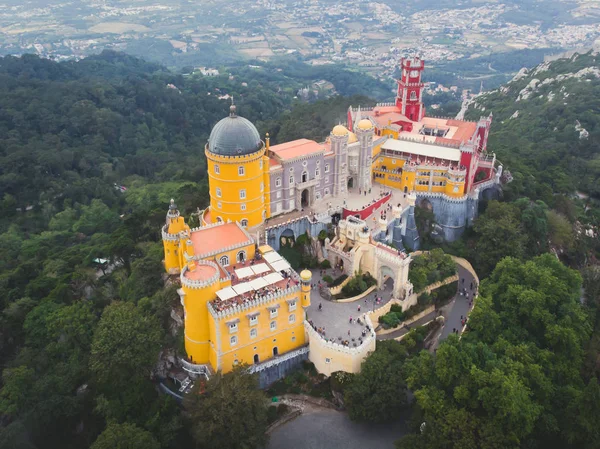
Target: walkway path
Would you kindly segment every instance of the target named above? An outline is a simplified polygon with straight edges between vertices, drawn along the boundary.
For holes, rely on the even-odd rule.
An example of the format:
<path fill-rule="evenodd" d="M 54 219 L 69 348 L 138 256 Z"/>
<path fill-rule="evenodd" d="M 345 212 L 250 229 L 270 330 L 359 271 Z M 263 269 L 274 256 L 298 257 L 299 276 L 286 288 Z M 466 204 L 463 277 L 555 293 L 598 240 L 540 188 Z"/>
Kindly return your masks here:
<path fill-rule="evenodd" d="M 461 266 L 457 265 L 459 279 L 458 284 L 459 290 L 449 304 L 442 308 L 442 313 L 445 319 L 443 328 L 439 338 L 432 347 L 432 350 L 437 348 L 441 342 L 456 330 L 461 334 L 464 327 L 461 322 L 470 312 L 472 308 L 469 304 L 473 297 L 475 290 L 475 280 L 470 272 Z M 377 340 L 385 340 L 398 338 L 408 333 L 410 329 L 400 328 L 397 331 L 382 335 L 377 335 Z M 440 314 L 437 310 L 411 324 L 409 328 L 414 328 L 424 325 L 435 318 Z M 468 300 L 464 294 L 459 293 L 462 288 L 466 288 L 470 298 Z"/>
<path fill-rule="evenodd" d="M 472 300 L 475 292 L 476 283 L 470 272 L 459 265 L 458 270 L 459 279 L 458 284 L 459 290 L 466 288 L 469 296 L 468 300 L 465 295 L 457 293 L 449 305 L 445 309 L 444 318 L 445 316 L 445 324 L 440 337 L 439 341 L 442 341 L 456 329 L 458 332 L 462 332 L 463 326 L 461 320 L 468 316 L 472 307 L 468 304 Z M 471 291 L 471 284 L 473 288 Z"/>

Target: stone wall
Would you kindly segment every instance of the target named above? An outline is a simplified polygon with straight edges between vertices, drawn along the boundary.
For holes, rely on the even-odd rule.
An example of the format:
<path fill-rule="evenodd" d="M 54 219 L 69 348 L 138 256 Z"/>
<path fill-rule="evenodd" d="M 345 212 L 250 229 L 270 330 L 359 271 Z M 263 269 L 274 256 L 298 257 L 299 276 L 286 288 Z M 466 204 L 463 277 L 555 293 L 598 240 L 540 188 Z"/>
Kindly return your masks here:
<path fill-rule="evenodd" d="M 262 389 L 266 388 L 273 383 L 282 378 L 292 371 L 296 369 L 301 365 L 303 361 L 308 360 L 308 347 L 304 347 L 299 349 L 282 355 L 269 360 L 258 365 L 254 365 L 250 367 L 250 371 L 259 375 L 259 387 Z"/>
<path fill-rule="evenodd" d="M 310 346 L 309 358 L 319 373 L 329 376 L 334 372 L 339 371 L 344 371 L 350 373 L 358 373 L 364 360 L 369 354 L 375 350 L 376 343 L 375 334 L 372 324 L 367 314 L 364 314 L 365 320 L 372 330 L 365 338 L 362 344 L 356 347 L 346 346 L 324 339 L 313 329 L 311 325 L 305 322 L 305 329 L 309 336 L 309 348 Z"/>

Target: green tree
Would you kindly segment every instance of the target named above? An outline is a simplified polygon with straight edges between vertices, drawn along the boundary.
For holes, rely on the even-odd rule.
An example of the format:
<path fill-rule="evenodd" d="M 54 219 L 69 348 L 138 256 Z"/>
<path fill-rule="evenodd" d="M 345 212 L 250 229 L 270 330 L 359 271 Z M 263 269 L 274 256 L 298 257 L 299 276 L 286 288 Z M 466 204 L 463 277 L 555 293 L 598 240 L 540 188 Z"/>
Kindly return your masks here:
<path fill-rule="evenodd" d="M 114 302 L 105 308 L 94 334 L 91 348 L 90 369 L 97 382 L 104 387 L 112 390 L 131 387 L 132 379 L 140 378 L 148 378 L 152 367 L 156 362 L 162 339 L 162 332 L 156 319 L 143 313 L 132 303 Z"/>
<path fill-rule="evenodd" d="M 522 258 L 525 254 L 527 237 L 518 218 L 519 213 L 517 208 L 510 204 L 490 200 L 486 212 L 476 219 L 473 228 L 477 235 L 477 239 L 472 252 L 472 258 L 477 271 L 481 278 L 491 272 L 500 259 L 507 256 Z"/>
<path fill-rule="evenodd" d="M 406 404 L 407 400 L 406 393 L 406 385 L 402 375 L 403 360 L 406 354 L 405 350 L 398 342 L 379 342 L 376 351 L 367 357 L 361 367 L 360 373 L 354 376 L 346 388 L 344 397 L 351 419 L 372 422 L 382 422 L 394 419 Z"/>
<path fill-rule="evenodd" d="M 226 375 L 219 372 L 212 376 L 206 384 L 204 393 L 201 389 L 201 382 L 197 383 L 193 391 L 185 398 L 184 405 L 190 415 L 191 432 L 199 448 L 222 449 L 249 449 L 263 447 L 267 441 L 267 437 L 265 433 L 267 426 L 267 402 L 263 392 L 258 389 L 257 375 L 249 374 L 245 367 L 239 367 Z"/>
<path fill-rule="evenodd" d="M 132 424 L 124 423 L 125 424 L 110 423 L 90 447 L 90 449 L 160 449 L 160 445 L 156 439 L 148 432 Z"/>

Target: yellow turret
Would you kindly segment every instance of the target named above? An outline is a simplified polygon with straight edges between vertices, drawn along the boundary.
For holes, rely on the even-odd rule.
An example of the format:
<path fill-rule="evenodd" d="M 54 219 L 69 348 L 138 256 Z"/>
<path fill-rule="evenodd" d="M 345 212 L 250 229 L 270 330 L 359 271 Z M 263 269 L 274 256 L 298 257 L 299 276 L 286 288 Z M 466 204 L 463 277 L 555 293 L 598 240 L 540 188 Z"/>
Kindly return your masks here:
<path fill-rule="evenodd" d="M 173 199 L 171 199 L 169 209 L 166 216 L 166 221 L 162 231 L 162 237 L 164 249 L 164 262 L 165 270 L 170 274 L 176 274 L 180 272 L 181 266 L 180 264 L 179 243 L 180 238 L 179 233 L 187 228 L 184 218 L 181 216 Z"/>
<path fill-rule="evenodd" d="M 312 274 L 309 270 L 303 270 L 300 274 L 301 281 L 302 303 L 302 307 L 306 308 L 310 306 L 311 302 L 310 294 L 311 290 L 311 286 Z"/>

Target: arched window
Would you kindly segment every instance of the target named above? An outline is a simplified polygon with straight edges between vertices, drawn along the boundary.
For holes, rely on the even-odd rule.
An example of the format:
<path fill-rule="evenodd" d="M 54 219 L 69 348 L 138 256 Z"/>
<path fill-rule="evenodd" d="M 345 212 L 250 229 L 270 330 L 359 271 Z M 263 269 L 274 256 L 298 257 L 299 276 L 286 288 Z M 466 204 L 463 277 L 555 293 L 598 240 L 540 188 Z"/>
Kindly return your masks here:
<path fill-rule="evenodd" d="M 317 167 L 315 171 L 315 176 L 317 179 L 320 175 L 320 169 Z"/>
<path fill-rule="evenodd" d="M 410 99 L 412 100 L 416 100 L 417 98 L 417 96 L 416 91 L 412 91 L 410 95 Z"/>
<path fill-rule="evenodd" d="M 246 259 L 246 252 L 243 250 L 242 250 L 237 253 L 237 262 L 240 263 L 244 262 Z"/>
<path fill-rule="evenodd" d="M 244 203 L 242 203 L 241 206 L 240 205 L 242 211 L 245 211 L 246 209 L 246 204 Z"/>
<path fill-rule="evenodd" d="M 218 186 L 216 189 L 216 196 L 220 198 L 222 195 L 221 189 Z"/>
<path fill-rule="evenodd" d="M 214 166 L 214 170 L 215 174 L 220 174 L 220 168 L 218 164 L 215 164 Z"/>
<path fill-rule="evenodd" d="M 330 169 L 330 165 L 329 164 L 325 164 L 325 173 L 329 173 Z"/>
<path fill-rule="evenodd" d="M 302 182 L 307 182 L 308 180 L 308 174 L 305 170 L 302 174 Z"/>
<path fill-rule="evenodd" d="M 282 180 L 281 177 L 277 177 L 279 178 L 276 178 L 276 182 L 275 183 L 276 187 L 281 187 Z"/>
<path fill-rule="evenodd" d="M 294 184 L 294 176 L 292 176 L 294 175 L 290 176 L 289 182 L 290 184 Z"/>
<path fill-rule="evenodd" d="M 239 176 L 243 176 L 245 173 L 245 167 L 243 166 L 239 166 L 238 169 L 238 174 Z"/>
<path fill-rule="evenodd" d="M 228 266 L 229 264 L 229 257 L 225 255 L 220 258 L 220 264 L 224 267 Z"/>
<path fill-rule="evenodd" d="M 241 199 L 245 199 L 246 197 L 246 190 L 244 189 L 240 189 L 239 194 L 239 198 Z"/>
<path fill-rule="evenodd" d="M 248 225 L 248 220 L 246 219 L 242 219 L 240 223 L 242 227 L 247 227 Z"/>

